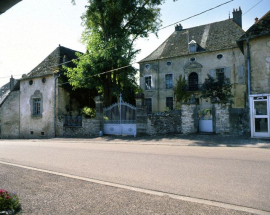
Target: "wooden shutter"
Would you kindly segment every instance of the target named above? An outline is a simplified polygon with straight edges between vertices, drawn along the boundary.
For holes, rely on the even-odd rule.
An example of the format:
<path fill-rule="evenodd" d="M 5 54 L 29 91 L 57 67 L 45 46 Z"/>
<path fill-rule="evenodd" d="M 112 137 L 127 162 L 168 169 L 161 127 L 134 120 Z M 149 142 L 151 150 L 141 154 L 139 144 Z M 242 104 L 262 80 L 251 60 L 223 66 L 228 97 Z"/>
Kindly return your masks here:
<path fill-rule="evenodd" d="M 237 67 L 238 71 L 238 84 L 244 84 L 245 82 L 244 75 L 244 71 L 243 66 L 239 66 Z"/>
<path fill-rule="evenodd" d="M 210 69 L 210 76 L 215 79 L 216 77 L 216 72 L 213 68 L 211 71 Z"/>
<path fill-rule="evenodd" d="M 151 89 L 154 89 L 155 87 L 155 76 L 153 74 L 151 77 Z"/>
<path fill-rule="evenodd" d="M 231 82 L 231 69 L 228 67 L 224 69 L 224 77 L 229 79 Z"/>

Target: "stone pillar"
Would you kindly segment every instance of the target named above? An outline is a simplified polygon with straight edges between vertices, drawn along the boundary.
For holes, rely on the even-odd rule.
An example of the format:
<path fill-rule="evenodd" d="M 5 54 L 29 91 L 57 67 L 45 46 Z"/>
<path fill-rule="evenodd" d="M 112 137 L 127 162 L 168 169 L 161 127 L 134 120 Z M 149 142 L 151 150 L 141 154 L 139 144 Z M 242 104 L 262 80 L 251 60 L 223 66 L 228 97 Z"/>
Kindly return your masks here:
<path fill-rule="evenodd" d="M 97 96 L 98 97 L 95 97 L 96 113 L 96 120 L 99 120 L 100 122 L 100 129 L 98 130 L 103 131 L 103 100 L 101 96 Z M 101 133 L 100 135 L 102 135 Z"/>
<path fill-rule="evenodd" d="M 229 134 L 230 132 L 230 104 L 225 104 L 215 103 L 214 106 L 215 111 L 214 113 L 215 133 L 224 134 Z"/>
<path fill-rule="evenodd" d="M 181 113 L 182 129 L 182 133 L 185 134 L 197 133 L 198 132 L 198 128 L 197 111 L 197 105 L 195 104 L 182 104 L 181 107 Z"/>
<path fill-rule="evenodd" d="M 137 135 L 144 135 L 146 134 L 147 122 L 147 115 L 146 106 L 144 104 L 144 94 L 142 93 L 140 93 L 135 96 L 136 101 L 136 123 Z"/>

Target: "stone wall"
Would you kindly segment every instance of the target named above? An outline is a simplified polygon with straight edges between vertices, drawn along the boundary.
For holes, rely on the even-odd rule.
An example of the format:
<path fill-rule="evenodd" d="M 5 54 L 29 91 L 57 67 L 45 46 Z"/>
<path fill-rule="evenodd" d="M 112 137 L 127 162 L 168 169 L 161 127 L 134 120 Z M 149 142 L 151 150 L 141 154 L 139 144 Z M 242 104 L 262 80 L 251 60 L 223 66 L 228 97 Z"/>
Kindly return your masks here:
<path fill-rule="evenodd" d="M 182 104 L 181 109 L 181 117 L 182 129 L 182 133 L 187 134 L 193 133 L 197 133 L 198 131 L 198 116 L 197 106 L 194 104 Z"/>
<path fill-rule="evenodd" d="M 1 129 L 1 138 L 19 138 L 20 134 L 20 119 L 19 112 L 20 114 L 19 107 L 20 91 L 15 91 L 10 93 L 6 100 L 3 104 L 0 109 Z"/>
<path fill-rule="evenodd" d="M 250 129 L 249 114 L 249 109 L 247 108 L 244 109 L 240 108 L 233 108 L 231 109 L 230 110 L 230 134 L 235 135 L 241 135 L 245 134 L 250 133 Z"/>
<path fill-rule="evenodd" d="M 58 119 L 57 126 L 57 132 L 59 137 L 83 137 L 98 136 L 100 131 L 100 120 L 96 119 L 91 119 L 85 118 L 83 115 L 82 122 L 82 126 L 80 127 L 68 127 L 64 126 L 64 118 L 62 118 Z"/>
<path fill-rule="evenodd" d="M 230 106 L 226 104 L 221 104 L 217 103 L 219 104 L 214 104 L 213 122 L 214 128 L 214 132 L 218 134 L 230 134 Z"/>
<path fill-rule="evenodd" d="M 150 115 L 148 115 L 146 129 L 146 134 L 151 135 L 157 135 L 176 134 L 181 133 L 181 114 L 180 110 L 176 111 L 171 111 L 158 113 L 154 113 Z"/>

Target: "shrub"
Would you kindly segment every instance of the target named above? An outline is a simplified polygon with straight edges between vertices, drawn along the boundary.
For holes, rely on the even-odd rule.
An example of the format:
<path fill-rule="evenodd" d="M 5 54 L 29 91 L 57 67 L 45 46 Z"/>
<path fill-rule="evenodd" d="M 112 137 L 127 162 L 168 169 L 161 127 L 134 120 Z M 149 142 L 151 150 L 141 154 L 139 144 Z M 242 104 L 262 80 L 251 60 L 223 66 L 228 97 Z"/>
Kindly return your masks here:
<path fill-rule="evenodd" d="M 3 211 L 13 211 L 15 213 L 20 211 L 21 210 L 21 206 L 19 202 L 18 196 L 14 193 L 12 193 L 12 194 L 7 191 L 3 189 L 1 189 L 0 192 L 0 214 Z"/>
<path fill-rule="evenodd" d="M 96 110 L 93 108 L 92 108 L 85 106 L 86 107 L 82 108 L 82 113 L 86 115 L 86 117 L 93 118 L 96 116 Z"/>

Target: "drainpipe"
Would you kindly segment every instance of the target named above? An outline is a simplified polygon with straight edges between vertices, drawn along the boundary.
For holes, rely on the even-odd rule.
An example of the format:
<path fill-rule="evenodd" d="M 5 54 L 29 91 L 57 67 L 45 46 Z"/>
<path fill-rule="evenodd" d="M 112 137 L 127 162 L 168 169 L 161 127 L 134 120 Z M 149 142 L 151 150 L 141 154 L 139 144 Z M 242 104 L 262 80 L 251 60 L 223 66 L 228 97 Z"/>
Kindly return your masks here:
<path fill-rule="evenodd" d="M 250 96 L 251 82 L 250 67 L 250 53 L 249 38 L 246 39 L 247 47 L 247 61 L 248 77 L 248 87 L 247 91 L 248 101 L 249 115 L 248 120 L 249 118 L 249 126 L 250 132 L 252 127 L 251 124 L 251 120 L 250 105 L 251 105 L 250 102 Z"/>
<path fill-rule="evenodd" d="M 160 82 L 159 84 L 160 80 L 158 79 L 160 79 L 159 75 L 160 71 L 159 72 L 160 68 L 160 63 L 158 59 L 158 63 L 157 78 L 157 85 L 156 83 L 157 91 L 157 103 L 158 101 L 157 107 L 158 105 L 158 111 L 157 109 L 158 113 L 160 110 L 160 106 L 159 108 L 160 102 L 160 97 L 159 86 Z"/>
<path fill-rule="evenodd" d="M 55 82 L 54 89 L 54 133 L 55 131 L 54 135 L 56 138 L 56 86 L 57 80 L 60 76 L 60 74 L 53 79 L 55 79 L 54 84 Z"/>

